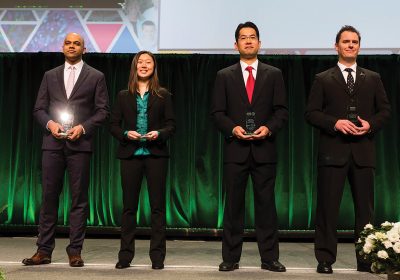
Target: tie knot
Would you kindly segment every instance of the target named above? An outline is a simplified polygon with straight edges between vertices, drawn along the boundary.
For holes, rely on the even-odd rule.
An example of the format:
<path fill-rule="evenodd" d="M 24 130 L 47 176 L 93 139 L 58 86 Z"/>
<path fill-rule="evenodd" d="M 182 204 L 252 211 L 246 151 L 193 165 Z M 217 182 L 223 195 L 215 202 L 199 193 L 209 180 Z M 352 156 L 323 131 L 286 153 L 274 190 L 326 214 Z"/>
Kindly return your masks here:
<path fill-rule="evenodd" d="M 71 70 L 71 71 L 76 69 L 75 66 L 69 66 L 68 69 Z"/>
<path fill-rule="evenodd" d="M 351 68 L 347 68 L 343 70 L 347 72 L 349 73 L 353 72 L 353 69 Z"/>
<path fill-rule="evenodd" d="M 245 70 L 249 71 L 250 73 L 253 69 L 253 67 L 252 66 L 247 66 Z"/>

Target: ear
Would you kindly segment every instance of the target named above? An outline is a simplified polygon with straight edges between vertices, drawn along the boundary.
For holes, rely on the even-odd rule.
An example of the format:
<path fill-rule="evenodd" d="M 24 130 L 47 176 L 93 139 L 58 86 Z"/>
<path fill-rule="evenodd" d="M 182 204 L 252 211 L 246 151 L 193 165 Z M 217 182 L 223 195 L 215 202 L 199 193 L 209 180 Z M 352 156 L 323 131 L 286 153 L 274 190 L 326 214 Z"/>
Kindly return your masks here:
<path fill-rule="evenodd" d="M 83 54 L 87 53 L 86 52 L 86 48 L 84 46 L 83 50 Z"/>
<path fill-rule="evenodd" d="M 238 50 L 237 42 L 235 42 L 234 45 L 235 50 Z"/>
<path fill-rule="evenodd" d="M 335 50 L 338 51 L 338 44 L 336 42 L 335 44 L 334 47 L 335 45 Z"/>

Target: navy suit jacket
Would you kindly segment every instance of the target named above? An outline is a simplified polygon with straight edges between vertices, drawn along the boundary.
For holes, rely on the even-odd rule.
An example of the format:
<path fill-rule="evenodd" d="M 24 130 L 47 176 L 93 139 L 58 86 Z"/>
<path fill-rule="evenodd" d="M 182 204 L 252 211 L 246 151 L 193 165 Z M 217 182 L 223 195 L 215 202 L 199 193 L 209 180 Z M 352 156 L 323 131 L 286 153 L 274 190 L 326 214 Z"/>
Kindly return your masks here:
<path fill-rule="evenodd" d="M 352 95 L 349 94 L 346 83 L 339 67 L 336 66 L 316 75 L 309 97 L 305 115 L 306 120 L 320 131 L 318 158 L 318 166 L 342 166 L 349 161 L 350 153 L 357 165 L 367 167 L 375 167 L 376 162 L 375 155 L 374 135 L 380 130 L 387 121 L 390 115 L 390 105 L 379 74 L 374 72 L 357 66 L 355 85 Z M 347 136 L 340 132 L 334 130 L 336 122 L 340 119 L 347 119 L 348 107 L 351 98 L 354 98 L 357 104 L 357 111 L 359 116 L 370 123 L 371 128 L 369 133 L 362 136 Z"/>
<path fill-rule="evenodd" d="M 277 155 L 275 141 L 275 136 L 288 119 L 288 114 L 286 96 L 284 83 L 281 71 L 277 68 L 263 63 L 259 61 L 252 101 L 250 105 L 248 99 L 240 63 L 235 64 L 219 71 L 216 78 L 211 108 L 211 115 L 216 126 L 225 137 L 224 154 L 224 162 L 244 162 L 248 157 L 251 151 L 256 162 L 265 163 L 275 163 L 277 160 Z M 238 125 L 245 128 L 246 114 L 249 110 L 256 113 L 255 119 L 257 128 L 263 125 L 269 128 L 271 135 L 262 140 L 250 141 L 239 140 L 232 135 L 233 128 Z"/>
<path fill-rule="evenodd" d="M 80 74 L 68 100 L 64 83 L 64 64 L 48 71 L 44 74 L 33 111 L 33 115 L 44 130 L 42 150 L 58 150 L 63 149 L 65 145 L 70 149 L 75 151 L 90 152 L 93 150 L 93 138 L 96 127 L 100 126 L 107 118 L 109 113 L 108 94 L 104 74 L 84 63 Z M 59 122 L 60 112 L 66 109 L 72 110 L 74 117 L 74 125 L 81 124 L 86 132 L 77 141 L 71 141 L 64 139 L 56 139 L 46 127 L 47 123 L 51 120 Z"/>

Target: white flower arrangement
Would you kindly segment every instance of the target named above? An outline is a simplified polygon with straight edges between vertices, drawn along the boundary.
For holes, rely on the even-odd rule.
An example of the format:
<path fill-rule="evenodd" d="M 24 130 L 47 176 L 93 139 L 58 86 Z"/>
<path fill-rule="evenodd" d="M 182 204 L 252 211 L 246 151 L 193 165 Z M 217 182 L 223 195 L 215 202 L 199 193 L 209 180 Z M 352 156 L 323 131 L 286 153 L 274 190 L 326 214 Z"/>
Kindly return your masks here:
<path fill-rule="evenodd" d="M 356 243 L 356 248 L 358 253 L 366 262 L 371 263 L 371 270 L 376 273 L 385 273 L 389 272 L 400 271 L 400 222 L 394 223 L 386 222 L 382 223 L 380 227 L 375 227 L 368 223 L 360 234 L 360 238 Z"/>

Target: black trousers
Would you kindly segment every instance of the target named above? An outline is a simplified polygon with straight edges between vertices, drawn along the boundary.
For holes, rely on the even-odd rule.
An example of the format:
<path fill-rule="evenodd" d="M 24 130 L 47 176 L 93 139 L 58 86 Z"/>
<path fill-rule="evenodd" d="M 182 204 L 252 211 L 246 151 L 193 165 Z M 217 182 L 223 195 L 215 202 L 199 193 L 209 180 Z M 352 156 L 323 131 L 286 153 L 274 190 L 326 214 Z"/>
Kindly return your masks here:
<path fill-rule="evenodd" d="M 351 158 L 345 166 L 321 166 L 318 168 L 317 191 L 317 203 L 315 233 L 315 255 L 318 262 L 327 262 L 332 264 L 336 261 L 337 249 L 337 228 L 339 211 L 346 178 L 348 178 L 354 203 L 355 221 L 354 235 L 357 241 L 360 233 L 365 225 L 373 222 L 374 206 L 374 169 L 371 167 L 359 167 Z"/>
<path fill-rule="evenodd" d="M 239 262 L 242 250 L 244 225 L 245 205 L 245 193 L 248 179 L 251 175 L 254 193 L 254 199 L 255 227 L 259 251 L 262 262 L 279 259 L 279 253 L 277 216 L 275 202 L 275 196 L 274 192 L 276 172 L 276 164 L 256 163 L 251 155 L 245 163 L 224 163 L 224 185 L 226 192 L 223 229 L 222 253 L 223 261 L 230 262 Z"/>
<path fill-rule="evenodd" d="M 64 175 L 66 169 L 69 177 L 69 183 L 72 201 L 71 208 L 69 215 L 70 231 L 69 237 L 70 242 L 67 248 L 68 254 L 80 254 L 83 245 L 85 234 L 87 216 L 89 211 L 88 206 L 88 192 L 90 172 L 90 163 L 91 153 L 85 152 L 77 152 L 64 148 L 64 150 L 53 150 L 55 151 L 44 150 L 42 154 L 42 202 L 39 220 L 39 234 L 37 242 L 38 251 L 51 255 L 55 245 L 55 231 L 58 218 L 59 197 L 63 187 Z"/>
<path fill-rule="evenodd" d="M 151 235 L 149 256 L 152 262 L 157 263 L 164 262 L 166 251 L 166 180 L 168 163 L 168 159 L 164 157 L 146 156 L 141 156 L 121 160 L 121 171 L 123 194 L 123 209 L 121 229 L 121 245 L 118 257 L 120 261 L 124 261 L 131 262 L 135 254 L 135 234 L 137 222 L 137 213 L 139 196 L 143 178 L 145 175 L 147 182 L 151 211 Z"/>

